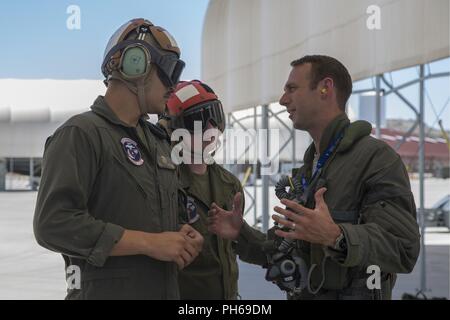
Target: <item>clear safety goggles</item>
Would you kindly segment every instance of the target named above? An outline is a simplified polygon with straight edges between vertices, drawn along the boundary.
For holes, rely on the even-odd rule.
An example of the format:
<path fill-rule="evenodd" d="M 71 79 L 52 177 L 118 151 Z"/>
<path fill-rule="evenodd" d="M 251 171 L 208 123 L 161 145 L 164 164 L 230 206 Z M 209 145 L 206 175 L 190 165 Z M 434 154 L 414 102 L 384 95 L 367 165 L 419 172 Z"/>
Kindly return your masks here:
<path fill-rule="evenodd" d="M 206 129 L 209 121 L 213 126 L 218 128 L 222 133 L 225 128 L 225 118 L 221 102 L 218 100 L 213 101 L 208 101 L 191 108 L 190 108 L 174 118 L 173 120 L 173 126 L 175 129 L 180 128 L 184 128 L 191 132 L 194 132 L 195 122 L 201 122 L 203 133 Z"/>

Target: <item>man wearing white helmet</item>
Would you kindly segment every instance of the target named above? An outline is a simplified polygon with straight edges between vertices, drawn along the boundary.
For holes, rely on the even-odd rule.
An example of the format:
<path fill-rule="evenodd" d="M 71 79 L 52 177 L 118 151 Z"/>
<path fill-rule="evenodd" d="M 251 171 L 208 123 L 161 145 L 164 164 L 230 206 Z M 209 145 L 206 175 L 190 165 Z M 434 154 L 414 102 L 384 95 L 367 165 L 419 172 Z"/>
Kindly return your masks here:
<path fill-rule="evenodd" d="M 90 111 L 73 117 L 64 124 L 47 140 L 44 154 L 42 178 L 35 211 L 34 232 L 39 244 L 63 255 L 69 277 L 67 299 L 179 299 L 177 269 L 181 269 L 190 264 L 202 248 L 203 237 L 187 224 L 178 229 L 177 214 L 178 183 L 176 169 L 170 158 L 170 149 L 165 132 L 145 121 L 148 113 L 159 114 L 163 112 L 167 101 L 183 70 L 184 62 L 180 60 L 180 51 L 175 41 L 168 32 L 145 19 L 134 19 L 123 25 L 111 38 L 106 48 L 102 68 L 107 88 L 106 95 L 97 97 Z"/>

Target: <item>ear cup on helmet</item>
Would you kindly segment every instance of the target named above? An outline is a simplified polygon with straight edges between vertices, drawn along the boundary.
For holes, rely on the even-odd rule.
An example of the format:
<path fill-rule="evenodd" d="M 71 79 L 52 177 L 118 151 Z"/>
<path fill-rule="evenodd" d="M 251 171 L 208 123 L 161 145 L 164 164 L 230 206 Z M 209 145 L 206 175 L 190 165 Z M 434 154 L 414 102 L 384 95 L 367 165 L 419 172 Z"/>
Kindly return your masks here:
<path fill-rule="evenodd" d="M 122 64 L 121 66 L 123 74 L 130 77 L 140 76 L 145 74 L 147 70 L 147 55 L 143 48 L 139 47 L 132 47 L 125 49 L 122 60 Z"/>

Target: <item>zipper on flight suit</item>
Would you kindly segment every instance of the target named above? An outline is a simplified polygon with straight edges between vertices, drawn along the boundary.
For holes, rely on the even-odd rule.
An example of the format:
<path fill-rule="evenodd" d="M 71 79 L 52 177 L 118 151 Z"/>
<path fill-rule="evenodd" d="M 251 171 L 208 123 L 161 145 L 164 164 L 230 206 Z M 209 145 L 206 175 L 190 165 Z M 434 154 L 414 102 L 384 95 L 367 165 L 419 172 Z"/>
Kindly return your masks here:
<path fill-rule="evenodd" d="M 149 149 L 151 144 L 146 131 L 145 124 L 142 124 L 142 128 L 147 144 L 143 143 L 142 139 L 139 136 L 136 128 L 132 128 L 131 131 L 142 147 L 148 158 L 153 160 L 154 166 L 152 173 L 150 169 L 151 166 L 147 166 L 146 170 L 155 178 L 155 194 L 157 198 L 157 203 L 161 204 L 162 198 L 160 188 L 156 187 L 160 185 L 157 169 L 157 159 L 158 149 L 157 142 L 154 142 L 152 145 L 155 151 L 153 155 Z M 167 230 L 167 226 L 165 220 L 163 216 L 162 210 L 157 210 L 160 218 L 162 230 Z M 164 279 L 164 283 L 168 284 L 169 276 L 169 267 L 163 267 Z M 162 290 L 163 291 L 162 295 L 163 299 L 169 299 L 166 285 Z"/>

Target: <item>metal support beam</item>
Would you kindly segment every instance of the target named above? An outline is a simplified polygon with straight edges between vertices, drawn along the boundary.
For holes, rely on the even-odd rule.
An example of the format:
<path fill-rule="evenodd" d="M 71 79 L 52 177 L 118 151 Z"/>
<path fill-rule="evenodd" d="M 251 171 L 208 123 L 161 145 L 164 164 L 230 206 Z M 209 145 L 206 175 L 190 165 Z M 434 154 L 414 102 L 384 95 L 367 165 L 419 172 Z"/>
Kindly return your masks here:
<path fill-rule="evenodd" d="M 234 125 L 234 123 L 238 124 L 241 128 L 242 130 L 246 130 L 247 128 L 240 122 L 244 119 L 237 119 L 234 115 L 230 113 L 229 115 L 230 119 L 230 121 L 231 121 L 232 118 L 233 120 L 234 121 L 230 122 L 232 125 Z"/>
<path fill-rule="evenodd" d="M 268 232 L 269 212 L 269 175 L 262 175 L 262 207 L 262 232 Z M 268 105 L 262 105 L 262 129 L 266 129 L 266 136 L 261 143 L 266 147 L 262 148 L 268 156 L 270 153 L 270 144 L 269 123 L 269 114 Z"/>
<path fill-rule="evenodd" d="M 227 127 L 229 128 L 233 128 L 232 115 L 231 113 L 228 113 L 227 118 Z M 227 160 L 223 165 L 225 169 L 226 169 L 231 172 L 231 164 L 227 163 Z M 227 153 L 230 154 L 230 151 L 224 150 L 225 152 L 225 159 L 228 159 L 228 157 Z M 226 145 L 227 143 L 227 141 L 224 141 L 224 149 Z"/>
<path fill-rule="evenodd" d="M 29 181 L 31 190 L 33 190 L 33 192 L 36 188 L 34 186 L 34 181 L 33 183 L 34 177 L 34 160 L 35 159 L 31 158 L 29 160 Z"/>
<path fill-rule="evenodd" d="M 411 110 L 415 113 L 417 117 L 419 117 L 419 113 L 411 102 L 406 99 L 398 90 L 399 90 L 398 88 L 394 88 L 385 78 L 383 74 L 381 77 L 381 80 L 392 90 L 388 93 L 393 93 L 397 95 Z"/>
<path fill-rule="evenodd" d="M 270 110 L 269 111 L 269 115 L 274 117 L 278 122 L 288 130 L 291 130 L 292 128 L 292 126 L 288 126 L 278 115 L 281 113 L 286 113 L 286 110 L 284 110 L 280 112 L 275 113 Z"/>
<path fill-rule="evenodd" d="M 237 119 L 233 114 L 230 114 L 231 118 L 233 119 L 232 124 L 232 125 L 236 124 L 241 127 L 242 130 L 247 131 L 247 128 L 240 122 L 245 118 L 251 118 L 248 116 L 245 117 Z M 255 147 L 257 146 L 256 141 L 255 139 L 252 144 L 251 142 L 245 149 L 237 158 L 238 162 L 242 157 L 245 157 L 248 153 L 250 149 L 252 146 Z M 255 138 L 256 140 L 256 137 Z"/>
<path fill-rule="evenodd" d="M 243 214 L 245 217 L 252 208 L 255 212 L 254 208 L 256 204 L 255 205 L 255 200 L 252 194 L 244 187 L 243 189 L 244 193 L 244 195 L 248 195 L 246 197 L 246 201 L 247 209 L 244 208 L 244 212 Z"/>
<path fill-rule="evenodd" d="M 253 171 L 251 175 L 254 177 L 253 194 L 248 190 L 248 187 L 243 190 L 246 195 L 246 209 L 243 215 L 247 215 L 253 209 L 254 220 L 256 224 L 257 218 L 257 205 L 256 201 L 257 197 L 257 173 L 258 165 L 257 161 L 253 163 Z M 242 121 L 246 119 L 253 119 L 255 131 L 257 128 L 257 108 L 259 107 L 254 107 L 254 114 L 238 118 L 234 114 L 230 113 L 228 115 L 229 122 L 228 123 L 230 128 L 234 128 L 234 124 L 246 131 L 248 128 L 243 125 Z M 244 157 L 249 153 L 251 147 L 253 147 L 255 151 L 255 156 L 256 160 L 258 152 L 257 150 L 258 144 L 256 140 L 258 136 L 255 136 L 253 142 L 249 144 L 241 154 L 236 157 L 238 161 Z M 229 171 L 232 171 L 231 169 L 236 169 L 236 166 L 229 164 L 225 166 L 227 167 Z M 238 174 L 237 170 L 234 170 L 232 174 Z"/>
<path fill-rule="evenodd" d="M 10 158 L 9 161 L 10 159 L 9 168 L 9 172 L 11 175 L 11 177 L 14 172 L 14 158 Z M 10 177 L 9 182 L 9 188 L 12 189 L 13 189 L 13 187 L 12 183 L 13 179 L 11 178 Z"/>
<path fill-rule="evenodd" d="M 253 181 L 253 185 L 254 213 L 254 224 L 258 223 L 257 222 L 257 216 L 258 212 L 257 208 L 258 198 L 257 196 L 258 192 L 258 188 L 257 183 L 258 179 L 258 165 L 257 160 L 258 156 L 258 150 L 257 148 L 258 144 L 256 141 L 256 147 L 254 151 L 254 155 L 255 159 L 253 166 L 253 175 L 254 179 Z M 256 105 L 254 108 L 254 130 L 257 131 L 258 125 L 257 116 L 258 118 L 258 108 Z"/>
<path fill-rule="evenodd" d="M 413 133 L 419 123 L 419 119 L 417 118 L 416 120 L 409 130 L 402 136 L 402 140 L 396 143 L 396 144 L 394 147 L 395 150 L 398 151 L 403 143 L 406 142 L 407 138 Z"/>
<path fill-rule="evenodd" d="M 370 89 L 366 89 L 356 90 L 352 92 L 352 95 L 360 94 L 364 93 L 368 93 L 368 92 L 372 93 L 377 90 L 373 88 L 368 88 Z"/>
<path fill-rule="evenodd" d="M 415 84 L 421 81 L 421 79 L 427 80 L 430 79 L 444 77 L 448 77 L 450 76 L 450 72 L 444 72 L 442 73 L 430 74 L 424 77 L 407 82 L 401 85 L 396 87 L 394 91 L 392 88 L 392 90 L 386 92 L 385 95 L 388 95 L 394 92 L 395 91 L 398 91 L 404 88 Z"/>
<path fill-rule="evenodd" d="M 381 90 L 380 75 L 377 75 L 376 78 L 376 138 L 379 139 L 381 138 Z"/>
<path fill-rule="evenodd" d="M 421 78 L 419 89 L 419 158 L 419 181 L 420 185 L 419 194 L 420 192 L 419 201 L 419 214 L 421 226 L 421 267 L 420 290 L 425 293 L 427 289 L 426 278 L 426 257 L 425 234 L 424 200 L 424 184 L 425 162 L 425 143 L 424 110 L 425 85 L 424 78 L 424 66 L 423 63 L 420 67 L 420 80 Z"/>
<path fill-rule="evenodd" d="M 0 191 L 5 191 L 6 189 L 6 179 L 7 167 L 6 162 L 7 164 L 6 158 L 0 158 Z"/>

